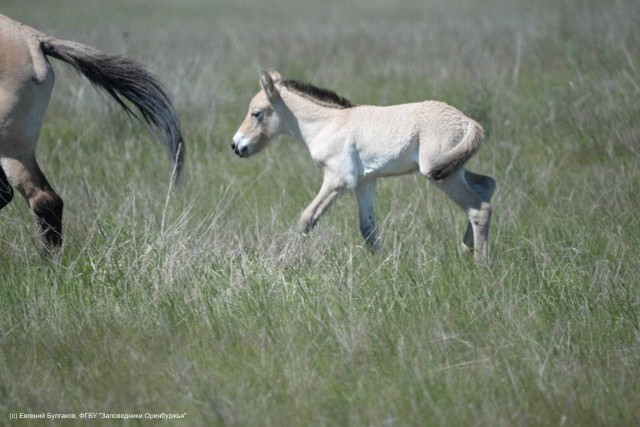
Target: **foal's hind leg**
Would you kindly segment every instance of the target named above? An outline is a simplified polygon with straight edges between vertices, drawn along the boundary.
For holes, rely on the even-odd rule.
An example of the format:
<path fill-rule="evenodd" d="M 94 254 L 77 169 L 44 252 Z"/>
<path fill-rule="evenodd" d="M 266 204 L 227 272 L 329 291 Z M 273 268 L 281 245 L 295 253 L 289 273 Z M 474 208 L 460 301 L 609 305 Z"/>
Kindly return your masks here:
<path fill-rule="evenodd" d="M 62 242 L 62 221 L 63 202 L 47 181 L 36 161 L 35 155 L 31 154 L 25 158 L 2 158 L 2 167 L 8 175 L 10 181 L 23 196 L 34 214 L 44 242 L 48 246 L 60 246 Z"/>
<path fill-rule="evenodd" d="M 467 184 L 476 192 L 483 202 L 489 203 L 496 186 L 495 180 L 491 177 L 478 174 L 465 170 L 464 175 Z M 463 239 L 463 248 L 469 251 L 474 251 L 474 246 L 473 229 L 470 221 L 468 224 Z"/>
<path fill-rule="evenodd" d="M 464 171 L 461 170 L 453 174 L 443 180 L 437 181 L 433 181 L 436 186 L 446 194 L 459 206 L 467 213 L 472 229 L 474 245 L 474 255 L 476 262 L 482 262 L 488 257 L 489 247 L 488 249 L 489 229 L 491 218 L 491 207 L 489 203 L 483 200 L 467 182 L 464 176 Z"/>

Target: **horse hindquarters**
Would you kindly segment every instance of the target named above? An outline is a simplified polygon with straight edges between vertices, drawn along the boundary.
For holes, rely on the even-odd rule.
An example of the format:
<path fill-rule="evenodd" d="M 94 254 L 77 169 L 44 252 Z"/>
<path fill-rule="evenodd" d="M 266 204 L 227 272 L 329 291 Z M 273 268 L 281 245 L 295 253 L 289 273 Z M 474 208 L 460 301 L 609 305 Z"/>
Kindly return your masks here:
<path fill-rule="evenodd" d="M 483 130 L 481 126 L 472 120 L 464 118 L 466 125 L 466 129 L 462 137 L 453 148 L 443 151 L 442 148 L 450 145 L 453 132 L 449 130 L 442 132 L 434 130 L 433 134 L 420 135 L 419 158 L 419 168 L 421 173 L 429 178 L 437 181 L 442 180 L 462 168 L 465 163 L 471 158 L 480 147 L 483 141 Z"/>
<path fill-rule="evenodd" d="M 59 246 L 62 241 L 62 216 L 63 202 L 46 180 L 36 161 L 35 150 L 45 113 L 50 97 L 54 81 L 53 72 L 43 54 L 35 49 L 29 50 L 28 42 L 22 42 L 12 39 L 10 43 L 5 43 L 4 48 L 10 48 L 17 53 L 22 53 L 21 57 L 31 59 L 18 63 L 13 62 L 11 72 L 5 75 L 0 89 L 2 97 L 5 101 L 0 112 L 0 122 L 8 123 L 0 136 L 0 158 L 3 171 L 0 181 L 0 196 L 5 204 L 11 200 L 12 192 L 10 184 L 14 186 L 27 202 L 35 217 L 46 246 Z"/>

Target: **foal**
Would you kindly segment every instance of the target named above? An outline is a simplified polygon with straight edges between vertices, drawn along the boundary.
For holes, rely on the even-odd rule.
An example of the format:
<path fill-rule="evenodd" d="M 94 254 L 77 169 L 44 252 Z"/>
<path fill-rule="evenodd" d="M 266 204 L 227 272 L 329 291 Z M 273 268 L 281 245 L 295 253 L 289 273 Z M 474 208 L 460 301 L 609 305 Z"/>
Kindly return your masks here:
<path fill-rule="evenodd" d="M 133 113 L 123 99 L 127 100 L 139 110 L 144 120 L 159 131 L 168 146 L 174 165 L 173 181 L 179 180 L 184 149 L 182 138 L 176 114 L 166 93 L 155 77 L 134 61 L 125 57 L 103 54 L 93 48 L 74 42 L 57 39 L 0 14 L 0 210 L 13 199 L 13 186 L 25 198 L 36 219 L 46 246 L 59 246 L 62 242 L 62 219 L 63 202 L 48 182 L 36 161 L 35 150 L 42 123 L 54 83 L 54 73 L 46 56 L 51 56 L 69 64 L 78 70 L 96 86 L 106 91 L 126 112 Z"/>
<path fill-rule="evenodd" d="M 421 172 L 468 214 L 469 222 L 463 241 L 463 248 L 474 252 L 476 261 L 484 261 L 488 255 L 488 242 L 491 213 L 490 199 L 495 187 L 495 181 L 490 177 L 466 171 L 462 165 L 478 150 L 483 139 L 482 126 L 445 103 L 431 101 L 382 107 L 365 105 L 356 106 L 333 92 L 293 80 L 284 80 L 276 70 L 263 71 L 260 78 L 261 90 L 251 100 L 247 116 L 234 136 L 231 147 L 239 157 L 248 157 L 264 149 L 274 136 L 282 134 L 291 135 L 306 145 L 316 165 L 323 170 L 324 180 L 318 195 L 303 212 L 299 224 L 299 229 L 304 233 L 309 232 L 332 204 L 348 190 L 354 190 L 359 208 L 360 230 L 369 248 L 373 251 L 380 249 L 374 213 L 374 195 L 377 178 Z"/>

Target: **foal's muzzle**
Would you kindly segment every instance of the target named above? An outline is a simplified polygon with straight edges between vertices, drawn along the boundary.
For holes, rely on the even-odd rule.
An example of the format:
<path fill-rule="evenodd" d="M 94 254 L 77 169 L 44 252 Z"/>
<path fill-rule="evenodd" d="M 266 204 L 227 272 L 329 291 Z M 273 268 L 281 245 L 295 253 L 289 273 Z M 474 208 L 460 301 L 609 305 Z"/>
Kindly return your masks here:
<path fill-rule="evenodd" d="M 234 153 L 240 157 L 244 157 L 247 153 L 247 146 L 245 146 L 241 148 L 234 142 L 232 142 L 231 145 L 231 147 L 234 152 Z"/>
<path fill-rule="evenodd" d="M 238 132 L 234 135 L 233 140 L 231 147 L 235 154 L 241 157 L 246 157 L 248 149 L 248 146 L 245 141 L 244 135 Z"/>

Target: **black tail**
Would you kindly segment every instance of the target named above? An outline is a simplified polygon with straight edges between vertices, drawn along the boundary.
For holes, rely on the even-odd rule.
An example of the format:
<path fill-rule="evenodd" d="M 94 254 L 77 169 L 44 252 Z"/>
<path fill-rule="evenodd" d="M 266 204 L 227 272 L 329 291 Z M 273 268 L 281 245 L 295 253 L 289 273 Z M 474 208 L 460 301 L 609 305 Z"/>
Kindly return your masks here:
<path fill-rule="evenodd" d="M 45 54 L 63 61 L 71 65 L 89 79 L 93 85 L 106 91 L 128 113 L 138 117 L 123 100 L 126 99 L 137 107 L 146 123 L 160 131 L 167 144 L 174 167 L 173 182 L 177 184 L 181 177 L 184 154 L 184 145 L 177 116 L 170 100 L 165 90 L 155 77 L 141 65 L 135 61 L 123 56 L 103 54 L 97 50 L 82 44 L 48 37 L 41 42 L 41 48 Z"/>
<path fill-rule="evenodd" d="M 483 141 L 483 130 L 481 126 L 475 122 L 471 121 L 468 126 L 467 131 L 460 142 L 454 148 L 447 152 L 440 154 L 436 159 L 432 161 L 431 170 L 428 176 L 437 181 L 445 178 L 463 166 L 479 148 Z"/>

